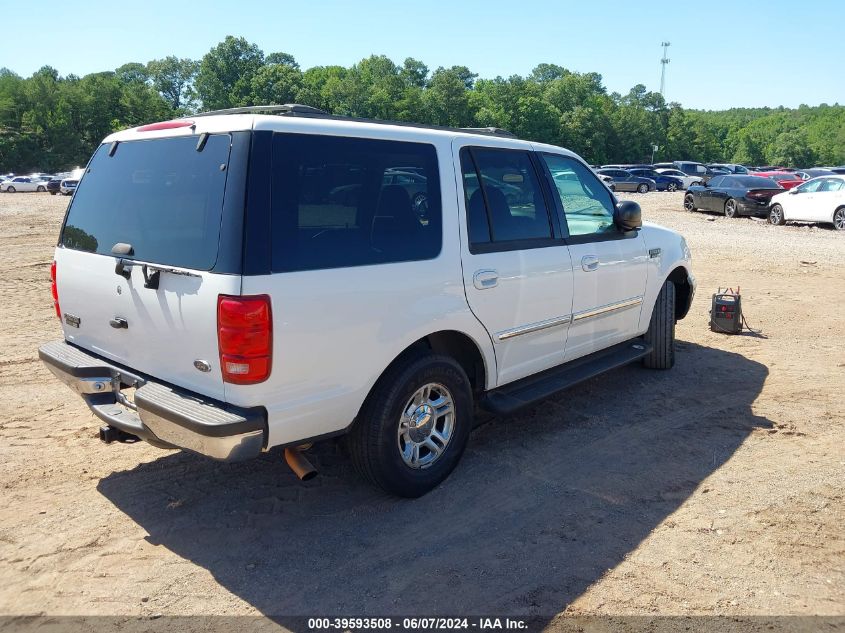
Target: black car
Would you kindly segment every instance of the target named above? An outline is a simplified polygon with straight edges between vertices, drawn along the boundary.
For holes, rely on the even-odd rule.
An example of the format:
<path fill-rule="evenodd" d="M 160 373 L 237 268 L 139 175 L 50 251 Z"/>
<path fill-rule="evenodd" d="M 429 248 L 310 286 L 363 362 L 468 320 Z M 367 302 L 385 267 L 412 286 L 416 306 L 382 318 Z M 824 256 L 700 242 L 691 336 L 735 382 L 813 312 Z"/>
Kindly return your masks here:
<path fill-rule="evenodd" d="M 729 218 L 740 216 L 765 216 L 772 196 L 785 190 L 776 181 L 764 177 L 737 175 L 720 175 L 712 177 L 704 186 L 696 185 L 689 187 L 684 199 L 684 208 L 688 211 L 702 210 L 722 213 Z"/>
<path fill-rule="evenodd" d="M 60 186 L 62 179 L 60 178 L 53 178 L 47 182 L 46 187 L 47 191 L 52 195 L 58 194 L 60 190 Z"/>

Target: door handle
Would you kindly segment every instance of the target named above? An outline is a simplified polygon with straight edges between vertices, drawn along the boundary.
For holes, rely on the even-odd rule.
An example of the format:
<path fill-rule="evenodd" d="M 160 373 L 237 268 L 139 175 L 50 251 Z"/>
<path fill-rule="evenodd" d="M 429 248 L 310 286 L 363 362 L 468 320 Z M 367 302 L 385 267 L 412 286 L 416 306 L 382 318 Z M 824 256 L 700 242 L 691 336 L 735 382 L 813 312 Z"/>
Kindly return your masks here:
<path fill-rule="evenodd" d="M 582 257 L 581 263 L 582 269 L 586 272 L 591 272 L 597 270 L 599 264 L 599 260 L 597 256 L 593 255 L 587 255 Z"/>
<path fill-rule="evenodd" d="M 483 270 L 476 271 L 473 277 L 473 285 L 480 290 L 492 288 L 498 285 L 498 274 L 496 270 L 485 269 Z"/>

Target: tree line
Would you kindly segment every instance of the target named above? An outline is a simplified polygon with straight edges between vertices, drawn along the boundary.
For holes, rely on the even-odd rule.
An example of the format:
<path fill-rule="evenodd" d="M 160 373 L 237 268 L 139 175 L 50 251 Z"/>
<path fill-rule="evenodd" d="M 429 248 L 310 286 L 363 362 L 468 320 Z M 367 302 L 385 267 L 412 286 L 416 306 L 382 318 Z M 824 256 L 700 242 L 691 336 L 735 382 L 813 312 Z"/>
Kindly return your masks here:
<path fill-rule="evenodd" d="M 594 164 L 650 162 L 655 144 L 654 161 L 680 159 L 794 166 L 845 164 L 845 106 L 831 105 L 707 111 L 686 109 L 637 84 L 625 95 L 607 92 L 598 73 L 575 73 L 557 64 L 541 63 L 527 76 L 480 78 L 464 65 L 430 70 L 423 62 L 409 57 L 400 65 L 385 56 L 373 55 L 349 67 L 319 66 L 302 70 L 292 55 L 282 52 L 266 53 L 243 38 L 228 36 L 198 61 L 171 56 L 146 63 L 127 63 L 113 71 L 63 76 L 47 65 L 25 79 L 6 68 L 0 69 L 0 172 L 57 171 L 84 164 L 103 137 L 115 130 L 202 111 L 260 104 L 302 103 L 320 108 L 333 114 L 459 127 L 501 127 L 523 138 L 567 147 Z"/>

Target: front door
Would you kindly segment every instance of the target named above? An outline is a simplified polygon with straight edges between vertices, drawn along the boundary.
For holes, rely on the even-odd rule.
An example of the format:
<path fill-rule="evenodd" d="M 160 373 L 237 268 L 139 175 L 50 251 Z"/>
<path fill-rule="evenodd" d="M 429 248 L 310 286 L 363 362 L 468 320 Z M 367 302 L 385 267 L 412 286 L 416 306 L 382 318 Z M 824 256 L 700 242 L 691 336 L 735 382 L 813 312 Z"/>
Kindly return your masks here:
<path fill-rule="evenodd" d="M 551 172 L 569 174 L 569 179 L 576 179 L 580 185 L 580 191 L 559 192 L 559 210 L 562 214 L 561 221 L 568 233 L 567 241 L 573 265 L 574 292 L 572 319 L 564 359 L 568 361 L 637 336 L 641 308 L 646 286 L 648 256 L 644 241 L 638 232 L 621 233 L 613 223 L 614 200 L 588 167 L 572 156 L 543 153 L 539 154 Z"/>
<path fill-rule="evenodd" d="M 463 146 L 460 139 L 453 144 L 454 158 L 462 176 L 462 251 L 464 286 L 470 308 L 487 330 L 494 344 L 497 364 L 497 384 L 507 383 L 562 363 L 571 316 L 573 285 L 573 271 L 568 249 L 560 234 L 554 215 L 549 212 L 548 189 L 544 195 L 539 165 L 531 152 L 523 149 L 503 149 L 499 140 L 496 147 L 484 146 L 485 139 L 478 139 L 473 146 Z"/>

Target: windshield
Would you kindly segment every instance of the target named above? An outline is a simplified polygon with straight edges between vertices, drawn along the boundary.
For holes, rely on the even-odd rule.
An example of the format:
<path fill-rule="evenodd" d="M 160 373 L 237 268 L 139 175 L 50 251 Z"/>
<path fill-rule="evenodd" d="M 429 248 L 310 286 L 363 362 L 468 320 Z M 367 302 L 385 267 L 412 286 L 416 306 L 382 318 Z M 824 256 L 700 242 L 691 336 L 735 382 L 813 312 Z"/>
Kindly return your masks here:
<path fill-rule="evenodd" d="M 228 134 L 210 135 L 202 151 L 197 151 L 197 136 L 166 138 L 118 143 L 113 156 L 109 156 L 111 145 L 104 144 L 97 150 L 73 199 L 62 234 L 61 243 L 66 248 L 110 255 L 116 243 L 130 244 L 133 252 L 126 258 L 200 270 L 210 270 L 216 262 L 231 138 Z"/>

